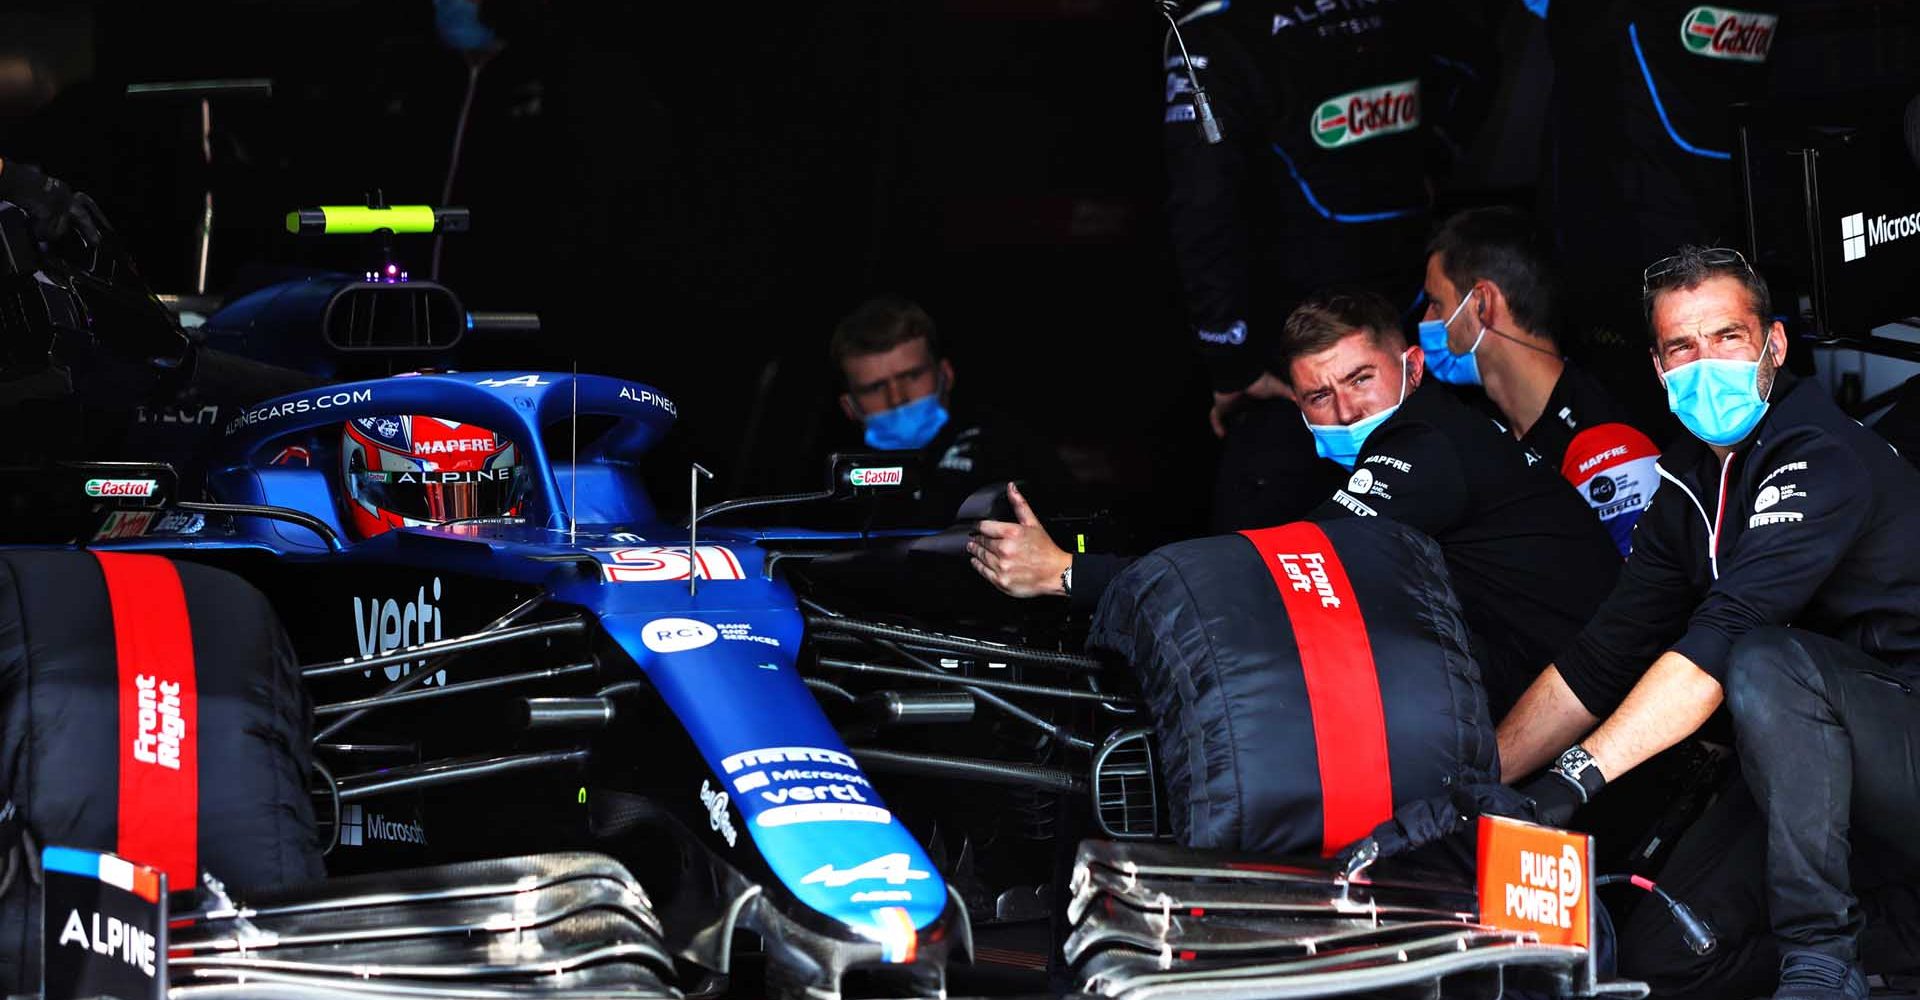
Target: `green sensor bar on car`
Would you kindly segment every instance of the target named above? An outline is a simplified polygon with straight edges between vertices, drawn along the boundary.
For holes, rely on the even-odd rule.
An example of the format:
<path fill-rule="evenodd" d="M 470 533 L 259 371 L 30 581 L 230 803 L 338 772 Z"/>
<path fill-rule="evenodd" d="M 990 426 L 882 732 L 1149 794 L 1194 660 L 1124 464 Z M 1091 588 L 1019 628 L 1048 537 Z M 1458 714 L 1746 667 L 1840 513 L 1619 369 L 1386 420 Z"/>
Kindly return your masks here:
<path fill-rule="evenodd" d="M 440 232 L 465 232 L 469 228 L 470 214 L 465 208 L 439 208 L 423 205 L 396 205 L 382 208 L 362 206 L 325 206 L 288 212 L 285 225 L 289 233 L 309 235 L 315 234 L 342 235 L 371 234 L 383 230 L 396 234 L 420 234 Z"/>

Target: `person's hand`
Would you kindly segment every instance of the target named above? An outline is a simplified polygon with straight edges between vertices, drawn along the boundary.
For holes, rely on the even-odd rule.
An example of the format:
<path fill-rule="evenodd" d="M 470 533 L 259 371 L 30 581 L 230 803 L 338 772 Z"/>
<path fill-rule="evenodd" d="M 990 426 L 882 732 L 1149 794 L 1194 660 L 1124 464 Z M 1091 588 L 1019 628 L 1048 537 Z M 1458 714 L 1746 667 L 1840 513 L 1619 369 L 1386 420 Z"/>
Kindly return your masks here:
<path fill-rule="evenodd" d="M 1209 415 L 1209 422 L 1215 437 L 1224 438 L 1227 432 L 1227 421 L 1235 410 L 1239 407 L 1246 396 L 1245 390 L 1224 393 L 1218 392 L 1213 393 L 1213 403 Z"/>
<path fill-rule="evenodd" d="M 1539 822 L 1540 803 L 1520 791 L 1494 781 L 1458 783 L 1447 793 L 1404 803 L 1366 837 L 1346 847 L 1337 856 L 1341 871 L 1351 871 L 1356 863 L 1396 857 L 1466 832 L 1481 815 L 1504 816 Z"/>
<path fill-rule="evenodd" d="M 1247 396 L 1254 399 L 1282 399 L 1292 402 L 1296 401 L 1290 386 L 1284 381 L 1271 373 L 1263 372 L 1258 379 L 1245 390 Z"/>
<path fill-rule="evenodd" d="M 71 228 L 90 244 L 97 244 L 103 232 L 111 228 L 97 204 L 86 194 L 74 191 L 64 182 L 47 174 L 30 164 L 7 160 L 0 163 L 0 199 L 14 203 L 26 211 L 32 222 L 35 238 L 50 244 L 59 241 Z"/>
<path fill-rule="evenodd" d="M 1516 791 L 1533 802 L 1535 820 L 1542 825 L 1564 828 L 1586 800 L 1586 794 L 1577 782 L 1550 768 Z"/>
<path fill-rule="evenodd" d="M 1013 597 L 1063 596 L 1065 592 L 1061 576 L 1072 565 L 1072 556 L 1055 545 L 1024 497 L 1014 485 L 1008 484 L 1008 495 L 1017 520 L 1013 523 L 991 520 L 980 521 L 967 548 L 973 568 L 997 589 Z"/>
<path fill-rule="evenodd" d="M 1209 422 L 1216 437 L 1226 437 L 1227 425 L 1234 412 L 1249 400 L 1285 399 L 1291 402 L 1295 400 L 1290 387 L 1284 381 L 1270 373 L 1263 372 L 1258 378 L 1244 389 L 1226 393 L 1214 392 L 1214 402 L 1209 415 Z"/>

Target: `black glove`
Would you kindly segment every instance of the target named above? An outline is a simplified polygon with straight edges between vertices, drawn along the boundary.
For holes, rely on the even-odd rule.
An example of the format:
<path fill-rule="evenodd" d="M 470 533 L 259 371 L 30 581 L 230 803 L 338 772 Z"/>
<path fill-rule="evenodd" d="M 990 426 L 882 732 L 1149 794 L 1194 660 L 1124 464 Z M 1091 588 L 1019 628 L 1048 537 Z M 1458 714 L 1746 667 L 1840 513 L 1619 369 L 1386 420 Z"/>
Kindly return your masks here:
<path fill-rule="evenodd" d="M 32 221 L 35 238 L 50 245 L 64 237 L 71 228 L 90 244 L 98 244 L 102 233 L 111 229 L 99 207 L 88 195 L 75 191 L 63 181 L 48 175 L 33 165 L 12 160 L 0 161 L 0 200 L 11 202 L 26 211 Z"/>
<path fill-rule="evenodd" d="M 1457 785 L 1451 793 L 1407 803 L 1396 810 L 1393 817 L 1379 824 L 1369 836 L 1343 850 L 1337 857 L 1343 872 L 1367 850 L 1377 850 L 1377 859 L 1391 858 L 1423 847 L 1466 830 L 1480 815 L 1496 815 L 1532 819 L 1531 803 L 1519 792 L 1496 782 Z"/>
<path fill-rule="evenodd" d="M 1578 782 L 1555 769 L 1549 768 L 1517 791 L 1532 801 L 1535 821 L 1546 826 L 1565 827 L 1577 810 L 1586 803 L 1587 794 Z"/>

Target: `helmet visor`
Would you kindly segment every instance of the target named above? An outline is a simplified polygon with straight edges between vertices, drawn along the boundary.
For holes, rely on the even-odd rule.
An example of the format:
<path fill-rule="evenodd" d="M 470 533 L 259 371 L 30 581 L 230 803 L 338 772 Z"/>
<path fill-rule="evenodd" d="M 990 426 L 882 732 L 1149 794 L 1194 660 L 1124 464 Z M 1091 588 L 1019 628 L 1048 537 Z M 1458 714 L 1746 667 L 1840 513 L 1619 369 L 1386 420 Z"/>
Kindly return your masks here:
<path fill-rule="evenodd" d="M 409 519 L 438 523 L 471 518 L 496 517 L 517 512 L 526 494 L 528 479 L 524 466 L 516 465 L 502 468 L 461 471 L 379 471 L 356 468 L 351 471 L 359 498 L 375 507 Z"/>

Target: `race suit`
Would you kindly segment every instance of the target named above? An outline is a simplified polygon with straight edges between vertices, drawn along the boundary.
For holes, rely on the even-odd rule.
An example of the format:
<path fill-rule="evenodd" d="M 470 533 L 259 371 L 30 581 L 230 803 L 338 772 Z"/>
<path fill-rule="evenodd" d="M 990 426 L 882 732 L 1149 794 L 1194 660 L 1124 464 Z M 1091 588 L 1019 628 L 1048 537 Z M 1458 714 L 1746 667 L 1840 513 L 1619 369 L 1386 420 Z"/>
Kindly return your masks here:
<path fill-rule="evenodd" d="M 1333 282 L 1368 287 L 1409 306 L 1418 290 L 1437 134 L 1476 120 L 1490 92 L 1486 59 L 1467 57 L 1478 34 L 1465 28 L 1456 9 L 1406 0 L 1320 0 L 1316 2 L 1215 2 L 1198 5 L 1181 20 L 1188 55 L 1173 47 L 1165 64 L 1166 103 L 1164 133 L 1170 183 L 1169 223 L 1190 320 L 1216 392 L 1243 390 L 1259 376 L 1288 311 L 1308 293 Z M 1208 145 L 1197 127 L 1188 57 L 1225 133 L 1225 142 Z"/>
<path fill-rule="evenodd" d="M 1704 996 L 1741 961 L 1767 964 L 1766 927 L 1750 912 L 1752 899 L 1763 898 L 1774 938 L 1782 947 L 1816 949 L 1850 960 L 1861 942 L 1862 910 L 1853 879 L 1870 868 L 1875 883 L 1912 886 L 1920 874 L 1920 846 L 1910 834 L 1920 815 L 1920 697 L 1920 563 L 1912 555 L 1920 540 L 1920 475 L 1880 438 L 1845 416 L 1819 386 L 1781 372 L 1771 394 L 1774 402 L 1754 433 L 1723 462 L 1690 436 L 1669 449 L 1660 459 L 1661 486 L 1637 527 L 1632 555 L 1605 606 L 1556 662 L 1567 685 L 1590 714 L 1609 716 L 1662 650 L 1678 652 L 1723 685 L 1744 773 L 1766 822 L 1744 827 L 1764 833 L 1764 892 L 1759 871 L 1729 864 L 1700 871 L 1701 852 L 1731 853 L 1736 844 L 1682 844 L 1667 870 L 1696 889 L 1703 916 L 1722 934 L 1717 955 L 1703 961 L 1655 947 L 1621 949 L 1626 974 L 1663 983 L 1676 995 Z"/>

